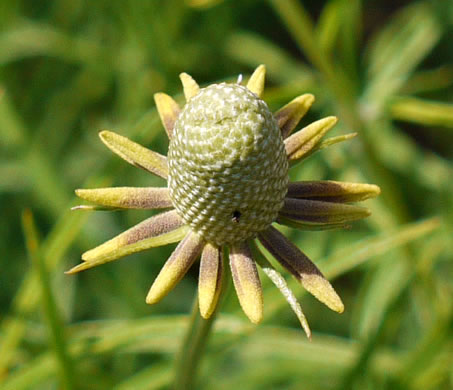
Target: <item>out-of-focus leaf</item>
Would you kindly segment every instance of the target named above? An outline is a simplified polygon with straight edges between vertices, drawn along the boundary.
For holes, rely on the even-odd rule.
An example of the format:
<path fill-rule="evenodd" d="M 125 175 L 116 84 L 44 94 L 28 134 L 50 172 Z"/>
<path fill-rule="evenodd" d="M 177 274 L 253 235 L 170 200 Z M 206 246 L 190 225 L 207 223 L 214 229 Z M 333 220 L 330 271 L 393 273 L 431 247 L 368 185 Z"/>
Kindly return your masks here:
<path fill-rule="evenodd" d="M 376 256 L 382 255 L 392 249 L 400 247 L 414 240 L 418 239 L 431 232 L 439 226 L 439 222 L 436 218 L 419 223 L 411 224 L 401 228 L 395 232 L 382 234 L 379 236 L 364 240 L 354 245 L 339 250 L 328 257 L 316 262 L 327 279 L 331 280 L 346 273 L 351 270 Z M 266 296 L 267 291 L 266 289 L 264 299 L 267 315 L 278 312 L 283 306 L 284 302 L 278 300 L 278 296 Z M 302 293 L 302 290 L 293 278 L 287 284 L 293 291 Z"/>
<path fill-rule="evenodd" d="M 29 57 L 40 56 L 46 56 L 57 57 L 69 62 L 84 63 L 92 63 L 100 58 L 101 50 L 98 44 L 90 40 L 78 38 L 74 39 L 51 26 L 28 21 L 9 30 L 0 33 L 0 64 L 5 64 Z"/>
<path fill-rule="evenodd" d="M 258 35 L 243 31 L 232 34 L 227 41 L 226 50 L 229 55 L 236 60 L 255 68 L 260 64 L 265 64 L 268 75 L 270 79 L 285 83 L 289 82 L 304 85 L 308 85 L 312 80 L 313 76 L 312 71 L 301 63 L 298 63 L 293 59 L 281 48 L 269 41 Z"/>
<path fill-rule="evenodd" d="M 24 142 L 26 135 L 25 129 L 12 103 L 9 98 L 5 89 L 0 84 L 0 145 L 10 148 L 19 146 Z"/>
<path fill-rule="evenodd" d="M 391 104 L 390 112 L 394 119 L 415 123 L 427 126 L 442 126 L 450 128 L 453 128 L 453 104 L 439 102 L 429 101 L 421 99 L 408 97 L 403 97 L 395 99 Z"/>
<path fill-rule="evenodd" d="M 369 82 L 363 100 L 376 105 L 378 111 L 386 98 L 397 92 L 412 73 L 416 67 L 427 55 L 440 39 L 442 31 L 432 9 L 428 3 L 420 2 L 405 8 L 393 21 L 380 31 L 370 47 L 369 64 Z"/>

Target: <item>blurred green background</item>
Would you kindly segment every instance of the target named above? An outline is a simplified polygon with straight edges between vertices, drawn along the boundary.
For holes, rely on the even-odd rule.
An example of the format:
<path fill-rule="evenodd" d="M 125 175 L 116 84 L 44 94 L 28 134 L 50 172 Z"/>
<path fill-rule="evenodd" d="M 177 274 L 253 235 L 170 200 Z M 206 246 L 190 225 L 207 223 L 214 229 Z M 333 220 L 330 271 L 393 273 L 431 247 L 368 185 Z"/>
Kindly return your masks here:
<path fill-rule="evenodd" d="M 375 183 L 383 189 L 381 197 L 367 202 L 374 215 L 347 231 L 305 232 L 286 230 L 291 239 L 320 266 L 344 300 L 347 309 L 342 316 L 331 312 L 291 281 L 315 334 L 310 343 L 280 293 L 263 277 L 265 309 L 263 323 L 254 327 L 241 312 L 235 293 L 227 293 L 200 369 L 197 389 L 453 389 L 453 44 L 453 2 L 449 0 L 425 1 L 332 0 L 315 2 L 290 0 L 257 1 L 161 0 L 0 0 L 0 310 L 0 389 L 170 389 L 174 378 L 174 359 L 186 330 L 197 281 L 196 265 L 163 303 L 150 307 L 144 301 L 148 289 L 173 247 L 158 248 L 70 277 L 62 272 L 79 262 L 81 254 L 149 216 L 146 211 L 84 213 L 68 211 L 76 203 L 73 190 L 80 187 L 165 185 L 163 181 L 125 163 L 103 146 L 96 133 L 108 128 L 166 155 L 168 143 L 154 106 L 153 94 L 162 90 L 183 102 L 178 74 L 185 70 L 202 85 L 221 80 L 235 80 L 240 73 L 247 77 L 259 63 L 268 65 L 266 100 L 273 111 L 302 92 L 312 92 L 318 99 L 300 126 L 327 115 L 337 115 L 340 120 L 332 135 L 359 132 L 357 138 L 315 155 L 291 171 L 292 180 L 331 179 Z"/>

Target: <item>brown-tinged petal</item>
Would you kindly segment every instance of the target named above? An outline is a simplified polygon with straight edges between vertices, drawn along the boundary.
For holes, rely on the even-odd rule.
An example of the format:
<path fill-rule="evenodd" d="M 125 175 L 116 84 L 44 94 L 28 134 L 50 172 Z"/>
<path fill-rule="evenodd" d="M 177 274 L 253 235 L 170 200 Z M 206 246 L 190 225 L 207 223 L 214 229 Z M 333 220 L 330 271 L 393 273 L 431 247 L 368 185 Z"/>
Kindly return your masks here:
<path fill-rule="evenodd" d="M 154 98 L 159 115 L 162 123 L 167 133 L 169 139 L 172 139 L 174 125 L 179 115 L 180 111 L 180 107 L 173 98 L 168 95 L 164 93 L 154 93 Z"/>
<path fill-rule="evenodd" d="M 179 76 L 182 83 L 185 97 L 186 101 L 187 102 L 199 92 L 200 88 L 197 82 L 188 74 L 183 72 Z"/>
<path fill-rule="evenodd" d="M 146 170 L 167 180 L 168 173 L 167 158 L 160 154 L 150 150 L 128 139 L 113 132 L 105 130 L 99 133 L 100 138 L 107 147 L 126 161 L 135 166 Z"/>
<path fill-rule="evenodd" d="M 189 228 L 183 224 L 182 220 L 177 214 L 175 209 L 152 217 L 131 228 L 101 245 L 84 253 L 82 256 L 83 263 L 76 266 L 67 272 L 71 274 L 108 262 L 118 259 L 127 255 L 148 249 L 154 247 L 161 246 L 180 241 L 187 233 Z"/>
<path fill-rule="evenodd" d="M 123 209 L 133 208 L 138 209 L 156 209 L 173 207 L 169 194 L 168 188 L 160 188 L 146 187 L 142 188 L 136 187 L 115 187 L 111 188 L 87 189 L 79 189 L 75 190 L 76 195 L 87 201 L 112 208 Z"/>
<path fill-rule="evenodd" d="M 254 72 L 250 78 L 247 84 L 247 88 L 251 91 L 255 93 L 260 98 L 264 90 L 266 69 L 264 65 L 259 65 Z"/>
<path fill-rule="evenodd" d="M 199 256 L 205 244 L 205 242 L 201 236 L 192 231 L 189 231 L 185 238 L 181 241 L 163 267 L 152 285 L 146 298 L 146 304 L 153 304 L 159 301 L 171 291 L 178 282 L 182 279 L 194 262 Z"/>
<path fill-rule="evenodd" d="M 310 124 L 284 140 L 289 163 L 293 163 L 305 156 L 320 142 L 322 137 L 337 123 L 337 117 L 330 116 L 317 121 Z"/>
<path fill-rule="evenodd" d="M 306 221 L 296 220 L 292 219 L 279 215 L 276 221 L 278 224 L 283 225 L 297 229 L 311 231 L 329 230 L 338 229 L 343 229 L 349 227 L 344 223 L 334 223 Z"/>
<path fill-rule="evenodd" d="M 200 313 L 203 318 L 207 319 L 211 316 L 215 309 L 220 295 L 223 270 L 223 258 L 222 249 L 209 243 L 207 243 L 204 248 L 201 256 L 198 287 L 198 296 Z"/>
<path fill-rule="evenodd" d="M 230 258 L 230 267 L 232 272 L 232 276 L 235 288 L 241 307 L 251 322 L 257 324 L 262 320 L 263 314 L 263 302 L 262 289 L 255 262 L 247 242 L 243 242 L 231 245 Z"/>
<path fill-rule="evenodd" d="M 283 276 L 276 270 L 259 249 L 253 241 L 250 245 L 254 259 L 263 271 L 280 291 L 284 297 L 299 320 L 301 325 L 305 332 L 308 338 L 311 339 L 311 332 L 309 325 L 300 305 L 291 289 L 288 286 Z"/>
<path fill-rule="evenodd" d="M 290 198 L 286 197 L 284 203 L 284 205 L 279 212 L 279 216 L 286 217 L 291 219 L 310 222 L 333 223 L 343 223 L 367 217 L 370 215 L 370 211 L 366 208 L 354 205 L 321 201 L 317 200 L 301 199 Z"/>
<path fill-rule="evenodd" d="M 293 182 L 289 183 L 287 195 L 288 198 L 300 198 L 345 203 L 363 201 L 367 199 L 377 197 L 380 193 L 380 189 L 377 185 L 334 181 L 303 181 L 299 182 Z"/>
<path fill-rule="evenodd" d="M 281 130 L 282 136 L 284 139 L 288 137 L 297 125 L 301 119 L 306 113 L 314 102 L 315 98 L 312 94 L 304 94 L 294 99 L 290 102 L 277 111 L 274 115 L 277 121 L 278 125 Z"/>
<path fill-rule="evenodd" d="M 300 281 L 304 288 L 319 300 L 325 304 L 331 309 L 340 313 L 344 311 L 344 306 L 341 300 L 327 279 L 325 279 L 315 264 L 281 233 L 272 226 L 265 231 L 259 233 L 259 240 L 268 251 L 290 272 Z"/>

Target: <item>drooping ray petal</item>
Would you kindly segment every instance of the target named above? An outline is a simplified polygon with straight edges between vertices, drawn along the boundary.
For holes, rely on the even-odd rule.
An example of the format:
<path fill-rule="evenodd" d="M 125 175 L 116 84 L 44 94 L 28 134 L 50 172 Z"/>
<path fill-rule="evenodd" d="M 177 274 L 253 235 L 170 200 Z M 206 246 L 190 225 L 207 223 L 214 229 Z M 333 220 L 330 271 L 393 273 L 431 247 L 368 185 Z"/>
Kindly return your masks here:
<path fill-rule="evenodd" d="M 179 241 L 187 234 L 189 228 L 183 224 L 182 219 L 177 215 L 176 211 L 172 210 L 152 217 L 131 228 L 119 235 L 99 246 L 82 254 L 82 260 L 85 262 L 76 266 L 67 272 L 72 274 L 108 262 L 118 259 L 127 255 L 148 249 L 154 247 L 160 246 Z"/>
<path fill-rule="evenodd" d="M 185 238 L 181 241 L 163 267 L 152 285 L 146 298 L 146 304 L 153 304 L 159 301 L 170 292 L 173 288 L 184 276 L 188 270 L 201 253 L 204 246 L 205 242 L 201 236 L 192 231 L 189 231 Z"/>
<path fill-rule="evenodd" d="M 255 93 L 260 98 L 264 90 L 265 81 L 266 67 L 263 65 L 259 65 L 254 72 L 250 78 L 247 84 L 247 88 L 251 91 Z"/>
<path fill-rule="evenodd" d="M 99 133 L 99 135 L 104 144 L 115 153 L 131 164 L 135 166 L 146 170 L 167 180 L 168 172 L 167 159 L 166 157 L 148 149 L 128 139 L 113 132 L 105 130 Z"/>
<path fill-rule="evenodd" d="M 268 251 L 290 272 L 300 281 L 304 288 L 319 300 L 325 304 L 331 309 L 340 313 L 344 311 L 344 306 L 341 300 L 327 279 L 326 280 L 315 264 L 282 234 L 272 226 L 259 234 L 259 240 Z"/>
<path fill-rule="evenodd" d="M 262 289 L 255 262 L 249 247 L 246 241 L 235 244 L 231 246 L 230 256 L 230 267 L 235 288 L 241 307 L 251 322 L 257 324 L 262 320 L 263 314 L 263 302 Z"/>
<path fill-rule="evenodd" d="M 287 138 L 291 133 L 297 125 L 301 119 L 306 113 L 314 102 L 315 98 L 312 94 L 304 94 L 294 99 L 290 102 L 277 111 L 274 115 L 277 121 L 278 125 L 281 130 L 282 135 L 283 139 Z"/>
<path fill-rule="evenodd" d="M 250 245 L 254 259 L 264 272 L 280 291 L 286 300 L 289 304 L 291 308 L 298 318 L 308 338 L 311 339 L 311 332 L 309 325 L 300 305 L 296 298 L 294 294 L 288 286 L 283 276 L 276 270 L 259 249 L 253 241 Z"/>
<path fill-rule="evenodd" d="M 320 222 L 306 221 L 296 220 L 279 215 L 277 218 L 276 222 L 279 224 L 298 229 L 302 230 L 313 231 L 328 230 L 339 229 L 349 227 L 344 223 L 332 223 Z"/>
<path fill-rule="evenodd" d="M 184 72 L 179 75 L 179 76 L 182 83 L 185 97 L 186 101 L 187 102 L 199 92 L 200 88 L 197 82 L 188 74 Z"/>
<path fill-rule="evenodd" d="M 75 191 L 76 195 L 85 200 L 91 202 L 104 206 L 121 209 L 135 208 L 136 209 L 156 209 L 173 207 L 169 194 L 168 188 L 160 188 L 146 187 L 142 188 L 136 187 L 114 187 L 112 188 L 86 189 L 78 189 Z"/>
<path fill-rule="evenodd" d="M 327 117 L 312 123 L 285 139 L 285 147 L 289 162 L 293 163 L 305 156 L 320 142 L 322 137 L 337 123 L 337 118 L 332 116 L 331 117 Z"/>
<path fill-rule="evenodd" d="M 218 301 L 221 289 L 223 270 L 223 258 L 222 249 L 207 242 L 202 253 L 200 264 L 198 288 L 198 296 L 200 313 L 203 318 L 207 319 L 211 316 L 215 309 Z"/>
<path fill-rule="evenodd" d="M 343 203 L 363 201 L 367 199 L 377 197 L 380 193 L 380 188 L 375 185 L 367 184 L 332 181 L 303 181 L 299 182 L 290 182 L 288 187 L 287 198 L 301 198 L 317 200 L 316 199 L 332 202 L 338 202 Z"/>
<path fill-rule="evenodd" d="M 167 133 L 169 139 L 172 139 L 174 125 L 180 112 L 180 108 L 173 98 L 168 95 L 164 93 L 154 93 L 154 98 L 159 115 L 162 123 Z"/>
<path fill-rule="evenodd" d="M 285 217 L 296 220 L 311 222 L 335 223 L 335 224 L 348 222 L 367 217 L 371 214 L 368 209 L 360 206 L 338 203 L 328 202 L 317 200 L 301 199 L 289 198 L 285 198 L 283 207 L 279 212 L 279 216 Z"/>

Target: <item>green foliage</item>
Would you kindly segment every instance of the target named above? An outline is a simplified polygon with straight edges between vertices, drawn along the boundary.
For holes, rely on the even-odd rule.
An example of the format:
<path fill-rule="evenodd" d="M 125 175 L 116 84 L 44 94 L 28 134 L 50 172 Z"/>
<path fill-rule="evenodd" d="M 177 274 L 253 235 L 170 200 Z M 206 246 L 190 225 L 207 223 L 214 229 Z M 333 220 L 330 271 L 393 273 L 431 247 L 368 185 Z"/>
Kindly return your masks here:
<path fill-rule="evenodd" d="M 148 307 L 145 294 L 173 247 L 157 248 L 71 277 L 63 272 L 79 262 L 81 254 L 148 217 L 147 211 L 109 212 L 69 211 L 75 204 L 73 189 L 86 187 L 163 185 L 162 180 L 128 165 L 105 149 L 96 133 L 109 128 L 164 155 L 169 145 L 151 97 L 161 90 L 183 101 L 177 75 L 185 70 L 202 85 L 249 74 L 258 64 L 266 63 L 269 81 L 263 97 L 274 111 L 299 94 L 312 93 L 317 100 L 299 128 L 330 114 L 340 117 L 334 136 L 358 132 L 355 138 L 314 154 L 291 170 L 291 180 L 340 180 L 374 183 L 382 188 L 382 196 L 366 202 L 374 215 L 344 231 L 299 232 L 285 229 L 295 243 L 316 262 L 345 301 L 345 314 L 338 315 L 319 305 L 289 276 L 286 282 L 299 297 L 314 333 L 309 342 L 287 302 L 264 276 L 264 323 L 252 326 L 241 312 L 236 296 L 226 292 L 201 364 L 197 389 L 450 389 L 453 385 L 453 297 L 453 179 L 453 6 L 449 0 L 423 0 L 412 2 L 362 2 L 358 0 L 335 0 L 316 2 L 289 0 L 250 1 L 152 0 L 98 1 L 62 0 L 34 2 L 4 0 L 0 1 L 0 201 L 2 223 L 0 227 L 0 389 L 168 389 L 175 378 L 175 357 L 183 342 L 197 281 L 196 266 L 162 303 Z"/>

